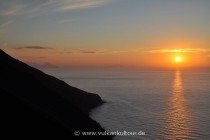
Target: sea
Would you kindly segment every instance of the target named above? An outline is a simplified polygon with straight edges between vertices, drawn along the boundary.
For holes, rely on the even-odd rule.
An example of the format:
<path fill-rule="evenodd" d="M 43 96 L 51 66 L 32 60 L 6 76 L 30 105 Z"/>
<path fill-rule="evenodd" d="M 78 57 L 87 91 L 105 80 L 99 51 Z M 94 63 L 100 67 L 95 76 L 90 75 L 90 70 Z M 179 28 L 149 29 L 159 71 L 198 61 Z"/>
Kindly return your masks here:
<path fill-rule="evenodd" d="M 52 75 L 64 81 L 70 85 L 89 92 L 98 94 L 106 102 L 101 106 L 96 108 L 91 111 L 90 116 L 95 120 L 101 124 L 101 126 L 111 133 L 118 134 L 114 138 L 114 140 L 136 140 L 143 139 L 147 140 L 154 139 L 173 140 L 178 139 L 183 140 L 187 139 L 198 140 L 206 140 L 210 139 L 210 71 L 206 69 L 200 70 L 181 70 L 177 69 L 171 70 L 149 70 L 116 68 L 96 69 L 64 69 L 59 68 L 55 69 L 44 69 L 43 71 L 48 74 Z"/>

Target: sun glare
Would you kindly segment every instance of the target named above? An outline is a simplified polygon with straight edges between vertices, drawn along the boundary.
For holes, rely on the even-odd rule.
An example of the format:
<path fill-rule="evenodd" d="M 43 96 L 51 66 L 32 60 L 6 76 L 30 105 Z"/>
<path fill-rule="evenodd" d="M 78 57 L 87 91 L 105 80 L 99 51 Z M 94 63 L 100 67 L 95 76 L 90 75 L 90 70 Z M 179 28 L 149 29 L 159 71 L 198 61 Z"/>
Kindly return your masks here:
<path fill-rule="evenodd" d="M 182 57 L 178 56 L 175 57 L 175 62 L 178 63 L 182 62 Z"/>

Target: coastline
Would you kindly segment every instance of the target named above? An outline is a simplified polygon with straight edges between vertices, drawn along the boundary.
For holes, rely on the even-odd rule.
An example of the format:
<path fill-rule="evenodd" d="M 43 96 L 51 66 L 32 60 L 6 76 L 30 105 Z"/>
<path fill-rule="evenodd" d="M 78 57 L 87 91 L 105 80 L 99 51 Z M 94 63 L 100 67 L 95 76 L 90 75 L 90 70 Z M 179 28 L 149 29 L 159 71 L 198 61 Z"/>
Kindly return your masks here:
<path fill-rule="evenodd" d="M 91 93 L 86 92 L 77 88 L 73 87 L 62 81 L 52 76 L 46 74 L 41 71 L 31 67 L 22 62 L 11 57 L 5 53 L 0 49 L 0 64 L 1 68 L 0 72 L 1 76 L 0 82 L 1 86 L 0 85 L 1 107 L 2 111 L 1 122 L 2 123 L 1 128 L 4 129 L 3 134 L 6 135 L 11 136 L 11 134 L 23 138 L 34 136 L 38 138 L 42 137 L 51 138 L 59 137 L 60 138 L 65 136 L 65 138 L 75 138 L 74 131 L 87 132 L 91 131 L 96 132 L 100 132 L 105 131 L 100 125 L 100 124 L 89 117 L 89 112 L 94 108 L 98 107 L 104 103 L 99 95 Z M 86 137 L 82 136 L 77 137 L 77 139 L 98 139 L 98 136 L 90 136 Z M 108 140 L 113 138 L 108 136 L 100 136 L 100 139 Z M 12 129 L 5 129 L 7 127 L 11 128 L 12 125 Z"/>

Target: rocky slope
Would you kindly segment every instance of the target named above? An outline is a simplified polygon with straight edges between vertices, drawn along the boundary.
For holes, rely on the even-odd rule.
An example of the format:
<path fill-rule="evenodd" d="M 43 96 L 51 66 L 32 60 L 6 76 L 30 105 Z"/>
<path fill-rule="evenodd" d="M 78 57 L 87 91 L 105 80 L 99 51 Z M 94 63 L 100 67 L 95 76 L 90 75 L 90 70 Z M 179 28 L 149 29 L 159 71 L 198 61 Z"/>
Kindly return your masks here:
<path fill-rule="evenodd" d="M 0 123 L 1 133 L 0 137 L 4 136 L 8 137 L 31 138 L 31 137 L 42 138 L 76 139 L 113 139 L 110 137 L 100 136 L 74 136 L 74 131 L 93 131 L 100 132 L 105 130 L 100 125 L 88 116 L 88 112 L 93 108 L 102 104 L 103 102 L 97 94 L 88 93 L 79 89 L 70 86 L 64 82 L 27 65 L 11 57 L 1 50 L 0 51 L 0 108 L 1 112 L 0 119 Z"/>

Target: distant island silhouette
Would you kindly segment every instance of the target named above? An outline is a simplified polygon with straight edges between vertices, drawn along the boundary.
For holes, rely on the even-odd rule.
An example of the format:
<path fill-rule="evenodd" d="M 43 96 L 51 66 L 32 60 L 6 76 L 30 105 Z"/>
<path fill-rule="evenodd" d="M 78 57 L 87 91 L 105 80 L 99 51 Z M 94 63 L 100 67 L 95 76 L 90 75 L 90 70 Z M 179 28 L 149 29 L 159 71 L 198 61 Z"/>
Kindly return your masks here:
<path fill-rule="evenodd" d="M 1 113 L 0 117 L 1 137 L 12 138 L 19 138 L 26 139 L 37 138 L 69 139 L 67 140 L 76 139 L 88 139 L 93 140 L 98 139 L 111 140 L 113 137 L 105 136 L 74 136 L 74 131 L 94 131 L 98 132 L 105 131 L 98 123 L 89 117 L 89 111 L 103 103 L 102 99 L 96 94 L 86 92 L 71 86 L 60 80 L 45 73 L 9 56 L 4 51 L 0 50 L 0 109 Z"/>
<path fill-rule="evenodd" d="M 47 68 L 59 68 L 59 67 L 50 63 L 46 62 L 41 64 L 34 62 L 25 62 L 26 64 L 32 67 L 40 69 Z"/>

